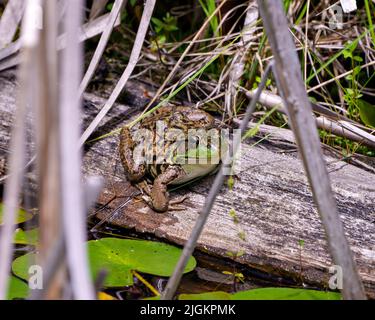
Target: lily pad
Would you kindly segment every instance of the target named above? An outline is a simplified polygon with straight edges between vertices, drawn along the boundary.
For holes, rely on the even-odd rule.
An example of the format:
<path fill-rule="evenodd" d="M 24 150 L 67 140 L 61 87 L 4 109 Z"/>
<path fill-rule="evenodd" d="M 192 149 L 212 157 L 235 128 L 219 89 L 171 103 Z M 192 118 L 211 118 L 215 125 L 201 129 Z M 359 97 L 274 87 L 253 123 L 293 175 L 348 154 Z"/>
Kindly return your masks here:
<path fill-rule="evenodd" d="M 286 288 L 272 288 L 266 288 L 256 289 L 239 292 L 233 294 L 232 299 L 237 300 L 340 300 L 341 298 L 340 293 L 334 292 L 322 291 L 306 289 Z"/>
<path fill-rule="evenodd" d="M 32 214 L 22 209 L 18 209 L 18 213 L 16 219 L 16 224 L 22 223 L 31 219 L 33 216 Z M 4 224 L 3 223 L 3 207 L 4 207 L 3 203 L 0 203 L 0 225 Z"/>
<path fill-rule="evenodd" d="M 17 244 L 31 245 L 35 245 L 38 243 L 39 235 L 39 230 L 37 229 L 33 229 L 25 231 L 19 228 L 15 230 L 14 237 L 14 243 Z"/>
<path fill-rule="evenodd" d="M 7 299 L 10 300 L 17 298 L 27 298 L 29 289 L 27 284 L 21 280 L 16 277 L 12 276 L 10 278 L 9 288 L 7 296 Z"/>
<path fill-rule="evenodd" d="M 159 276 L 171 276 L 174 269 L 181 254 L 182 250 L 176 247 L 167 244 L 151 241 L 110 238 L 102 238 L 104 239 L 88 241 L 88 249 L 92 278 L 96 279 L 98 272 L 104 269 L 108 272 L 104 284 L 105 287 L 116 287 L 132 285 L 133 279 L 132 270 Z M 35 254 L 27 254 L 18 258 L 13 262 L 12 267 L 13 272 L 22 279 L 28 279 L 28 274 L 27 272 L 29 263 L 35 260 Z M 192 257 L 189 261 L 184 272 L 190 272 L 196 267 L 196 260 Z"/>
<path fill-rule="evenodd" d="M 163 243 L 150 241 L 108 238 L 90 241 L 88 243 L 88 250 L 92 272 L 95 276 L 101 269 L 107 269 L 108 273 L 105 282 L 105 286 L 112 287 L 129 285 L 133 285 L 133 276 L 130 270 L 135 270 L 141 272 L 161 276 L 170 276 L 172 273 L 182 252 L 179 248 Z M 190 272 L 195 268 L 196 262 L 194 258 L 191 258 L 184 272 Z"/>
<path fill-rule="evenodd" d="M 285 288 L 272 288 L 264 288 L 242 291 L 232 294 L 220 291 L 197 294 L 183 294 L 179 295 L 179 300 L 341 300 L 341 296 L 340 293 L 305 289 Z"/>

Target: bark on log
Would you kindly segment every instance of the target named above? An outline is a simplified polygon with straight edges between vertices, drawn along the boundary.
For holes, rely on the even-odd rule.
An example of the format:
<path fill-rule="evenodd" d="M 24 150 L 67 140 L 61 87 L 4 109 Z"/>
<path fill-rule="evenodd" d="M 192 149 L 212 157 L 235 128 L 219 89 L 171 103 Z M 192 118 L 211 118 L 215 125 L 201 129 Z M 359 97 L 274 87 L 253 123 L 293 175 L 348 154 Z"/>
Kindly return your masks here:
<path fill-rule="evenodd" d="M 213 255 L 229 258 L 264 272 L 289 278 L 299 281 L 301 272 L 304 282 L 327 287 L 329 278 L 333 275 L 327 271 L 332 264 L 327 247 L 323 229 L 312 200 L 312 196 L 300 161 L 294 153 L 284 153 L 266 149 L 264 145 L 252 146 L 245 144 L 242 149 L 242 168 L 231 192 L 227 187 L 222 189 L 199 242 L 198 249 Z M 125 181 L 118 155 L 118 136 L 115 134 L 86 145 L 84 157 L 84 175 L 103 175 L 107 180 L 107 184 L 98 200 L 98 206 L 105 204 L 115 195 L 118 197 L 96 215 L 101 219 L 105 219 L 111 224 L 127 228 L 133 228 L 139 232 L 151 233 L 162 239 L 182 245 L 187 239 L 210 187 L 213 177 L 208 177 L 171 193 L 172 198 L 186 193 L 189 197 L 183 204 L 185 211 L 173 211 L 163 214 L 153 212 L 149 207 L 136 199 L 132 199 L 124 206 L 128 198 L 137 190 Z M 362 279 L 368 296 L 375 299 L 375 175 L 354 166 L 330 157 L 325 157 L 342 221 Z M 7 150 L 12 116 L 15 106 L 15 79 L 10 72 L 0 74 L 0 154 Z M 130 81 L 126 88 L 129 105 L 116 105 L 106 117 L 96 136 L 109 132 L 121 126 L 128 117 L 144 104 L 141 84 Z M 101 107 L 104 100 L 93 95 L 86 95 L 84 125 L 91 120 Z M 235 208 L 237 224 L 229 213 L 231 208 Z M 305 240 L 301 250 L 299 240 Z"/>

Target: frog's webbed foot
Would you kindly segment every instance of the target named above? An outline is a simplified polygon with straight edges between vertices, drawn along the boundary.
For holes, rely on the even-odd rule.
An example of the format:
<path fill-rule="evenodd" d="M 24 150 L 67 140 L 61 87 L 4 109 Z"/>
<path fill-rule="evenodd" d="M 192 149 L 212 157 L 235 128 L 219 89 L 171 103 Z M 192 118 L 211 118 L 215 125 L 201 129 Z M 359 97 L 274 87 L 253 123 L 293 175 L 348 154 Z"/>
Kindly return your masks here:
<path fill-rule="evenodd" d="M 169 184 L 178 178 L 186 174 L 181 167 L 177 166 L 169 166 L 166 170 L 155 179 L 151 193 L 152 206 L 154 210 L 160 212 L 164 212 L 168 210 L 169 204 L 169 195 L 167 189 L 168 184 Z"/>
<path fill-rule="evenodd" d="M 135 184 L 135 186 L 140 192 L 140 193 L 137 198 L 140 200 L 141 199 L 147 203 L 150 207 L 153 207 L 151 197 L 152 187 L 147 181 L 143 180 Z"/>
<path fill-rule="evenodd" d="M 179 204 L 185 201 L 188 197 L 189 196 L 182 196 L 168 201 L 168 206 L 167 210 L 180 211 L 186 210 L 186 208 L 182 206 L 179 206 Z M 151 195 L 152 194 L 147 192 L 151 190 L 149 185 L 146 182 L 145 185 L 147 185 L 147 191 L 143 188 L 142 187 L 140 198 L 150 206 L 148 207 L 155 209 L 156 212 L 157 210 L 152 201 Z"/>

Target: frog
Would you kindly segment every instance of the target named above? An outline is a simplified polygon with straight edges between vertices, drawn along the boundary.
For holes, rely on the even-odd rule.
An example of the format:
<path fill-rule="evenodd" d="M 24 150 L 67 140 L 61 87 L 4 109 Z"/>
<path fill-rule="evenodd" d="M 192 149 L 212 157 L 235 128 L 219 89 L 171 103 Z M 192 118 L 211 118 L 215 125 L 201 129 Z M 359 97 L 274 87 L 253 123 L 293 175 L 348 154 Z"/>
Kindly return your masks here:
<path fill-rule="evenodd" d="M 205 111 L 191 106 L 181 106 L 167 105 L 159 108 L 149 115 L 140 120 L 136 125 L 130 128 L 126 125 L 122 127 L 120 134 L 119 152 L 121 161 L 127 180 L 141 191 L 143 200 L 156 212 L 165 212 L 169 209 L 174 209 L 173 205 L 184 201 L 186 197 L 170 201 L 168 186 L 181 185 L 203 177 L 211 173 L 217 168 L 220 161 L 220 135 L 219 128 L 214 117 Z M 148 141 L 148 150 L 153 155 L 147 160 L 138 161 L 135 156 L 137 144 L 134 133 L 141 130 L 152 133 L 152 139 Z M 216 144 L 209 139 L 188 134 L 200 131 L 216 134 Z M 160 122 L 164 125 L 160 131 Z"/>

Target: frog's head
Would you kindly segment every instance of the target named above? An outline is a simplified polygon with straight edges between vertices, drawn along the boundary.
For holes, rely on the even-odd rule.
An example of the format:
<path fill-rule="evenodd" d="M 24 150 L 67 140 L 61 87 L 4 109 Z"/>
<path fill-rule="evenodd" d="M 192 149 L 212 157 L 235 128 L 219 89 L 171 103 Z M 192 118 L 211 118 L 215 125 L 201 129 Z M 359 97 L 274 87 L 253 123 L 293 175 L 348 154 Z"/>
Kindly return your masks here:
<path fill-rule="evenodd" d="M 181 166 L 185 173 L 185 176 L 178 179 L 171 184 L 179 184 L 187 182 L 206 175 L 212 171 L 219 165 L 221 157 L 220 146 L 204 146 L 198 145 L 197 147 L 188 149 L 184 152 L 177 153 L 171 157 L 170 161 L 172 164 Z"/>

